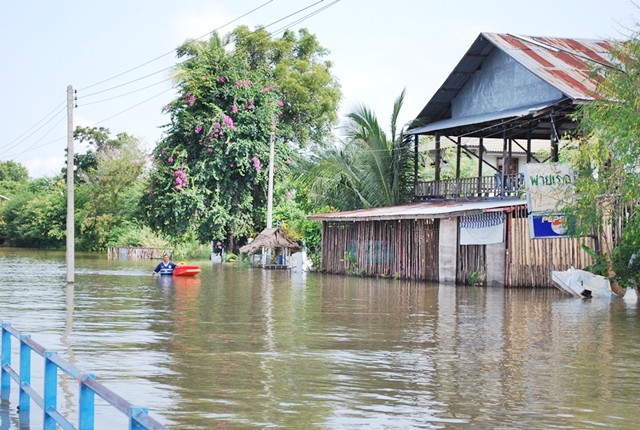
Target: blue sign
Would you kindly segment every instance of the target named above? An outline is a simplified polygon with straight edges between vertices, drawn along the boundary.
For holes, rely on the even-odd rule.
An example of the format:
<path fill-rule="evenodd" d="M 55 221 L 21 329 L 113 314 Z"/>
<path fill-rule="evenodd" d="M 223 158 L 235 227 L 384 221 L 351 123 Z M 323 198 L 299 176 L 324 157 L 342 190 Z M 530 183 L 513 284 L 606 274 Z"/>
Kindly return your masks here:
<path fill-rule="evenodd" d="M 565 218 L 563 214 L 540 214 L 533 213 L 528 216 L 529 223 L 530 235 L 531 239 L 542 238 L 551 238 L 568 237 L 568 230 Z"/>

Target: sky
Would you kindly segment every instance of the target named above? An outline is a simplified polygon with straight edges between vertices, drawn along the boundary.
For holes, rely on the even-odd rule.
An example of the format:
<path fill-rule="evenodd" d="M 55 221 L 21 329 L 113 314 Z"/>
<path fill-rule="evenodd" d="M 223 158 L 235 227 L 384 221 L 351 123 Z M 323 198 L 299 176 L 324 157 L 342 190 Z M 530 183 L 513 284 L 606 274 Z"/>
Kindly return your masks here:
<path fill-rule="evenodd" d="M 124 132 L 138 137 L 148 152 L 162 136 L 162 126 L 170 120 L 161 110 L 176 94 L 170 82 L 170 68 L 177 63 L 175 49 L 188 39 L 199 39 L 215 29 L 223 35 L 242 23 L 251 27 L 264 26 L 277 37 L 286 29 L 307 28 L 329 52 L 326 58 L 333 63 L 332 72 L 340 83 L 343 94 L 339 114 L 340 119 L 359 105 L 369 106 L 387 131 L 393 103 L 404 88 L 407 92 L 397 125 L 402 125 L 414 118 L 438 89 L 481 32 L 508 33 L 533 36 L 622 39 L 637 30 L 640 8 L 630 0 L 393 0 L 102 0 L 3 0 L 0 6 L 0 50 L 3 59 L 0 68 L 0 161 L 12 160 L 27 167 L 32 178 L 57 175 L 63 166 L 67 141 L 66 92 L 70 84 L 77 92 L 77 107 L 73 111 L 73 126 L 107 127 L 114 135 Z M 87 148 L 75 144 L 74 152 L 83 152 Z"/>

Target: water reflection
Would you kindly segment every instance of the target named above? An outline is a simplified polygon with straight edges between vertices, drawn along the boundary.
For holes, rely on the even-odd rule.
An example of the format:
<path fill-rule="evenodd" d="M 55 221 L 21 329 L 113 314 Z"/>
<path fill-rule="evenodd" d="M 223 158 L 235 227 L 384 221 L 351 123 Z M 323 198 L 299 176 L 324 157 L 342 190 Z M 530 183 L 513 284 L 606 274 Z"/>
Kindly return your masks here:
<path fill-rule="evenodd" d="M 196 278 L 151 277 L 152 262 L 112 262 L 96 257 L 78 258 L 75 289 L 65 286 L 64 254 L 38 253 L 1 249 L 0 264 L 16 273 L 15 280 L 1 278 L 0 316 L 83 369 L 94 372 L 101 381 L 133 403 L 149 407 L 153 415 L 174 429 L 247 428 L 534 428 L 634 428 L 639 415 L 634 400 L 640 393 L 640 362 L 637 302 L 569 299 L 554 290 L 535 291 L 492 288 L 460 288 L 418 283 L 228 267 L 201 262 L 203 272 Z M 15 387 L 0 411 L 3 428 L 15 428 Z M 106 407 L 98 405 L 96 428 L 125 428 Z M 64 412 L 74 415 L 77 385 L 71 381 L 64 387 Z M 40 417 L 31 413 L 32 427 L 37 429 Z"/>

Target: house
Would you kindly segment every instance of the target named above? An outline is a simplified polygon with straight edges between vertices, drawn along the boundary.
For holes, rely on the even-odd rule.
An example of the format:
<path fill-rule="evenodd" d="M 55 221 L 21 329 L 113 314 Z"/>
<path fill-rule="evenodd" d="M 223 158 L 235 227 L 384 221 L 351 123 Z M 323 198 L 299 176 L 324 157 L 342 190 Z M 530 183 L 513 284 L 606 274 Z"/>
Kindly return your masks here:
<path fill-rule="evenodd" d="M 527 203 L 523 198 L 524 184 L 523 166 L 528 163 L 557 162 L 565 137 L 575 135 L 577 125 L 572 116 L 581 105 L 593 101 L 597 96 L 596 89 L 601 76 L 593 71 L 598 67 L 613 67 L 608 54 L 612 46 L 609 41 L 523 36 L 508 34 L 481 33 L 445 81 L 417 116 L 404 136 L 413 136 L 416 155 L 420 149 L 420 136 L 428 136 L 434 140 L 430 149 L 435 180 L 419 181 L 416 166 L 414 180 L 414 204 L 404 206 L 315 215 L 309 218 L 323 221 L 322 266 L 328 272 L 383 276 L 450 283 L 467 283 L 470 278 L 485 278 L 487 284 L 515 287 L 546 287 L 552 285 L 551 270 L 564 270 L 571 266 L 583 267 L 592 261 L 581 248 L 582 240 L 565 237 L 531 239 Z M 442 151 L 448 144 L 455 152 L 455 178 L 442 180 Z M 460 161 L 463 154 L 476 160 L 478 175 L 470 178 L 461 176 Z M 535 154 L 545 147 L 548 155 L 543 160 Z"/>

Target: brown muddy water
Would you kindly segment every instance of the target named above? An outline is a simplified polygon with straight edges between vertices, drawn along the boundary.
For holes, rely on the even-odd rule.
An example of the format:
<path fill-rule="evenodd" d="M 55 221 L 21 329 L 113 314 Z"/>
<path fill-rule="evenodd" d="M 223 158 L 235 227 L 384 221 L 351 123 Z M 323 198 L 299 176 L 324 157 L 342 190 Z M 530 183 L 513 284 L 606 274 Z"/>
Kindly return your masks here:
<path fill-rule="evenodd" d="M 133 404 L 148 408 L 151 415 L 172 429 L 632 429 L 640 419 L 640 328 L 637 304 L 617 299 L 572 299 L 554 290 L 513 290 L 444 286 L 433 284 L 242 268 L 200 261 L 202 272 L 196 279 L 155 279 L 149 276 L 157 261 L 130 262 L 108 261 L 105 256 L 78 255 L 74 288 L 67 287 L 64 253 L 0 248 L 0 319 L 87 372 Z M 60 377 L 58 408 L 73 420 L 77 417 L 77 382 Z M 96 429 L 127 428 L 126 419 L 99 399 L 96 403 Z M 2 402 L 0 429 L 17 428 L 17 386 L 12 384 L 10 399 Z M 31 429 L 42 428 L 42 413 L 32 401 Z M 36 385 L 43 375 L 34 358 L 32 384 Z"/>

